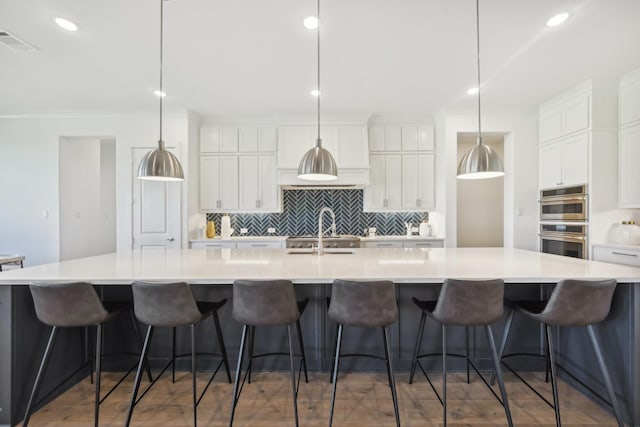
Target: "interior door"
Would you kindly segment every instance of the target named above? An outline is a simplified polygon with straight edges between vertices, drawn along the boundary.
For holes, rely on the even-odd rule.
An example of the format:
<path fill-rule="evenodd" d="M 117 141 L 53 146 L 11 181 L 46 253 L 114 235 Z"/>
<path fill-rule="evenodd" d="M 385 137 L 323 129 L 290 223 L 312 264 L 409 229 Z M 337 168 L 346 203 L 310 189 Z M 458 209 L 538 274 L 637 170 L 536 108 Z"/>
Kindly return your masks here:
<path fill-rule="evenodd" d="M 182 184 L 178 182 L 166 182 L 142 180 L 137 178 L 137 169 L 142 158 L 151 148 L 133 148 L 132 181 L 133 185 L 132 194 L 132 248 L 137 249 L 164 248 L 181 248 L 180 222 L 181 192 Z M 175 153 L 174 148 L 168 148 L 171 152 Z"/>

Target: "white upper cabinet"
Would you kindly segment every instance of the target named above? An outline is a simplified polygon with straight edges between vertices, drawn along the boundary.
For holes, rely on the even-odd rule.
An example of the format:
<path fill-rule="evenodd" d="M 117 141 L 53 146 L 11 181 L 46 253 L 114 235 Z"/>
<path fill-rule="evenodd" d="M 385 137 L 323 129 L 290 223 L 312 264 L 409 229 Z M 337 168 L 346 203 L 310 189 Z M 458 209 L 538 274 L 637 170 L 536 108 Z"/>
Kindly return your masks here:
<path fill-rule="evenodd" d="M 621 77 L 619 92 L 619 122 L 621 127 L 633 124 L 640 123 L 640 69 Z"/>
<path fill-rule="evenodd" d="M 640 158 L 640 69 L 621 77 L 619 88 L 619 120 L 618 159 L 618 204 L 620 208 L 640 208 L 640 168 L 637 163 Z"/>
<path fill-rule="evenodd" d="M 274 212 L 280 210 L 280 192 L 276 182 L 276 155 L 238 155 L 239 165 L 239 210 L 243 211 L 264 212 Z"/>
<path fill-rule="evenodd" d="M 365 188 L 363 199 L 365 211 L 425 211 L 435 208 L 435 162 L 433 129 L 432 125 L 374 125 L 369 130 L 370 170 L 370 185 Z"/>
<path fill-rule="evenodd" d="M 590 117 L 590 93 L 584 92 L 564 97 L 542 105 L 539 111 L 539 134 L 540 142 L 543 143 L 578 132 L 588 130 L 591 122 Z"/>
<path fill-rule="evenodd" d="M 369 151 L 374 152 L 389 152 L 412 151 L 434 151 L 434 138 L 433 125 L 426 125 L 374 125 L 369 128 Z"/>
<path fill-rule="evenodd" d="M 316 134 L 311 126 L 285 126 L 278 129 L 279 134 L 278 153 L 278 168 L 293 168 L 297 169 L 300 161 L 305 153 L 314 146 Z"/>
<path fill-rule="evenodd" d="M 265 153 L 276 152 L 277 148 L 277 127 L 266 127 L 244 126 L 239 128 L 239 134 L 238 151 L 242 153 Z"/>
<path fill-rule="evenodd" d="M 274 212 L 281 211 L 280 189 L 276 181 L 277 171 L 276 163 L 277 137 L 277 128 L 272 126 L 208 126 L 200 129 L 200 210 L 206 212 Z"/>
<path fill-rule="evenodd" d="M 202 211 L 212 212 L 219 211 L 226 212 L 238 209 L 238 156 L 205 155 L 200 157 L 200 207 Z"/>
<path fill-rule="evenodd" d="M 640 208 L 640 168 L 638 164 L 640 160 L 640 123 L 639 125 L 624 128 L 620 131 L 619 140 L 619 208 Z"/>
<path fill-rule="evenodd" d="M 589 149 L 588 147 L 589 135 L 586 133 L 581 133 L 574 136 L 567 137 L 560 140 L 545 144 L 540 147 L 539 168 L 539 182 L 540 188 L 549 188 L 557 186 L 564 186 L 578 184 L 584 184 L 588 182 L 588 167 L 589 163 L 588 154 Z"/>

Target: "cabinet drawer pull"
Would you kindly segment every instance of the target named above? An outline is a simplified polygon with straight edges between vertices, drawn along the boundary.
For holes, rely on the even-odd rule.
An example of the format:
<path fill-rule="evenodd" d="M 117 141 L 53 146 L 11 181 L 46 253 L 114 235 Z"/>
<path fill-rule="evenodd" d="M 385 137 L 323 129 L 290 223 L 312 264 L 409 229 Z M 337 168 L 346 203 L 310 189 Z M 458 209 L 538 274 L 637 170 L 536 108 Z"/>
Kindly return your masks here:
<path fill-rule="evenodd" d="M 387 247 L 392 246 L 392 243 L 378 243 L 377 246 L 380 247 Z"/>
<path fill-rule="evenodd" d="M 416 246 L 432 246 L 432 243 L 416 243 Z"/>
<path fill-rule="evenodd" d="M 619 252 L 613 251 L 612 254 L 616 255 L 620 255 L 632 257 L 638 257 L 638 254 L 632 254 Z"/>
<path fill-rule="evenodd" d="M 252 244 L 251 247 L 266 247 L 269 245 L 265 244 Z"/>

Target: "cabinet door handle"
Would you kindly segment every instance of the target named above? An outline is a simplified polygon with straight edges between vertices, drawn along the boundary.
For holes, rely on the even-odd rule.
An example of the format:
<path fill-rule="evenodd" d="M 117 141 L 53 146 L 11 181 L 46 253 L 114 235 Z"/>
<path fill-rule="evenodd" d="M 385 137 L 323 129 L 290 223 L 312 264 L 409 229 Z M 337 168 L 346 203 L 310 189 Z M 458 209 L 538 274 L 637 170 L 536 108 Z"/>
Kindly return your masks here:
<path fill-rule="evenodd" d="M 416 199 L 416 205 L 417 207 L 421 207 L 421 199 L 417 198 L 419 199 Z"/>
<path fill-rule="evenodd" d="M 170 238 L 165 239 L 170 242 L 173 242 L 175 239 L 172 237 Z"/>
<path fill-rule="evenodd" d="M 383 207 L 388 207 L 388 199 L 384 199 L 383 202 Z"/>
<path fill-rule="evenodd" d="M 256 208 L 260 208 L 261 206 L 260 207 L 260 203 L 261 205 L 260 200 L 256 200 L 255 205 Z"/>
<path fill-rule="evenodd" d="M 635 254 L 625 253 L 613 251 L 612 254 L 616 255 L 620 255 L 634 257 L 638 257 L 638 254 Z"/>

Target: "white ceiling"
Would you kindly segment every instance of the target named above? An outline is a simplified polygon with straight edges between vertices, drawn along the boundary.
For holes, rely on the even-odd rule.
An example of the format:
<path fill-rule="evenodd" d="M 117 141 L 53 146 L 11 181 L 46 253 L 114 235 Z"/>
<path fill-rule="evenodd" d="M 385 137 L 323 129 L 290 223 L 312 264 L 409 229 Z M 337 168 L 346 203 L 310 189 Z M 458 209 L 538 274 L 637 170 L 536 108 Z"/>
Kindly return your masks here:
<path fill-rule="evenodd" d="M 122 0 L 100 1 L 74 0 L 0 0 L 0 28 L 38 47 L 38 52 L 14 52 L 0 45 L 0 115 L 156 111 L 157 99 L 151 92 L 158 87 L 159 35 L 159 0 Z M 432 114 L 443 106 L 456 111 L 475 110 L 475 98 L 465 94 L 476 78 L 475 0 L 321 0 L 322 42 L 323 111 L 332 114 L 399 115 Z M 165 104 L 168 109 L 188 108 L 203 115 L 278 117 L 285 114 L 312 114 L 316 105 L 309 93 L 315 82 L 315 34 L 302 26 L 302 19 L 315 11 L 315 0 L 172 0 L 165 4 Z M 483 91 L 483 109 L 503 112 L 529 110 L 557 93 L 591 77 L 615 78 L 640 66 L 640 0 L 480 0 Z M 565 10 L 573 14 L 561 27 L 547 28 L 544 23 L 551 15 Z M 63 32 L 52 20 L 59 15 L 75 21 L 81 29 L 75 33 Z"/>

